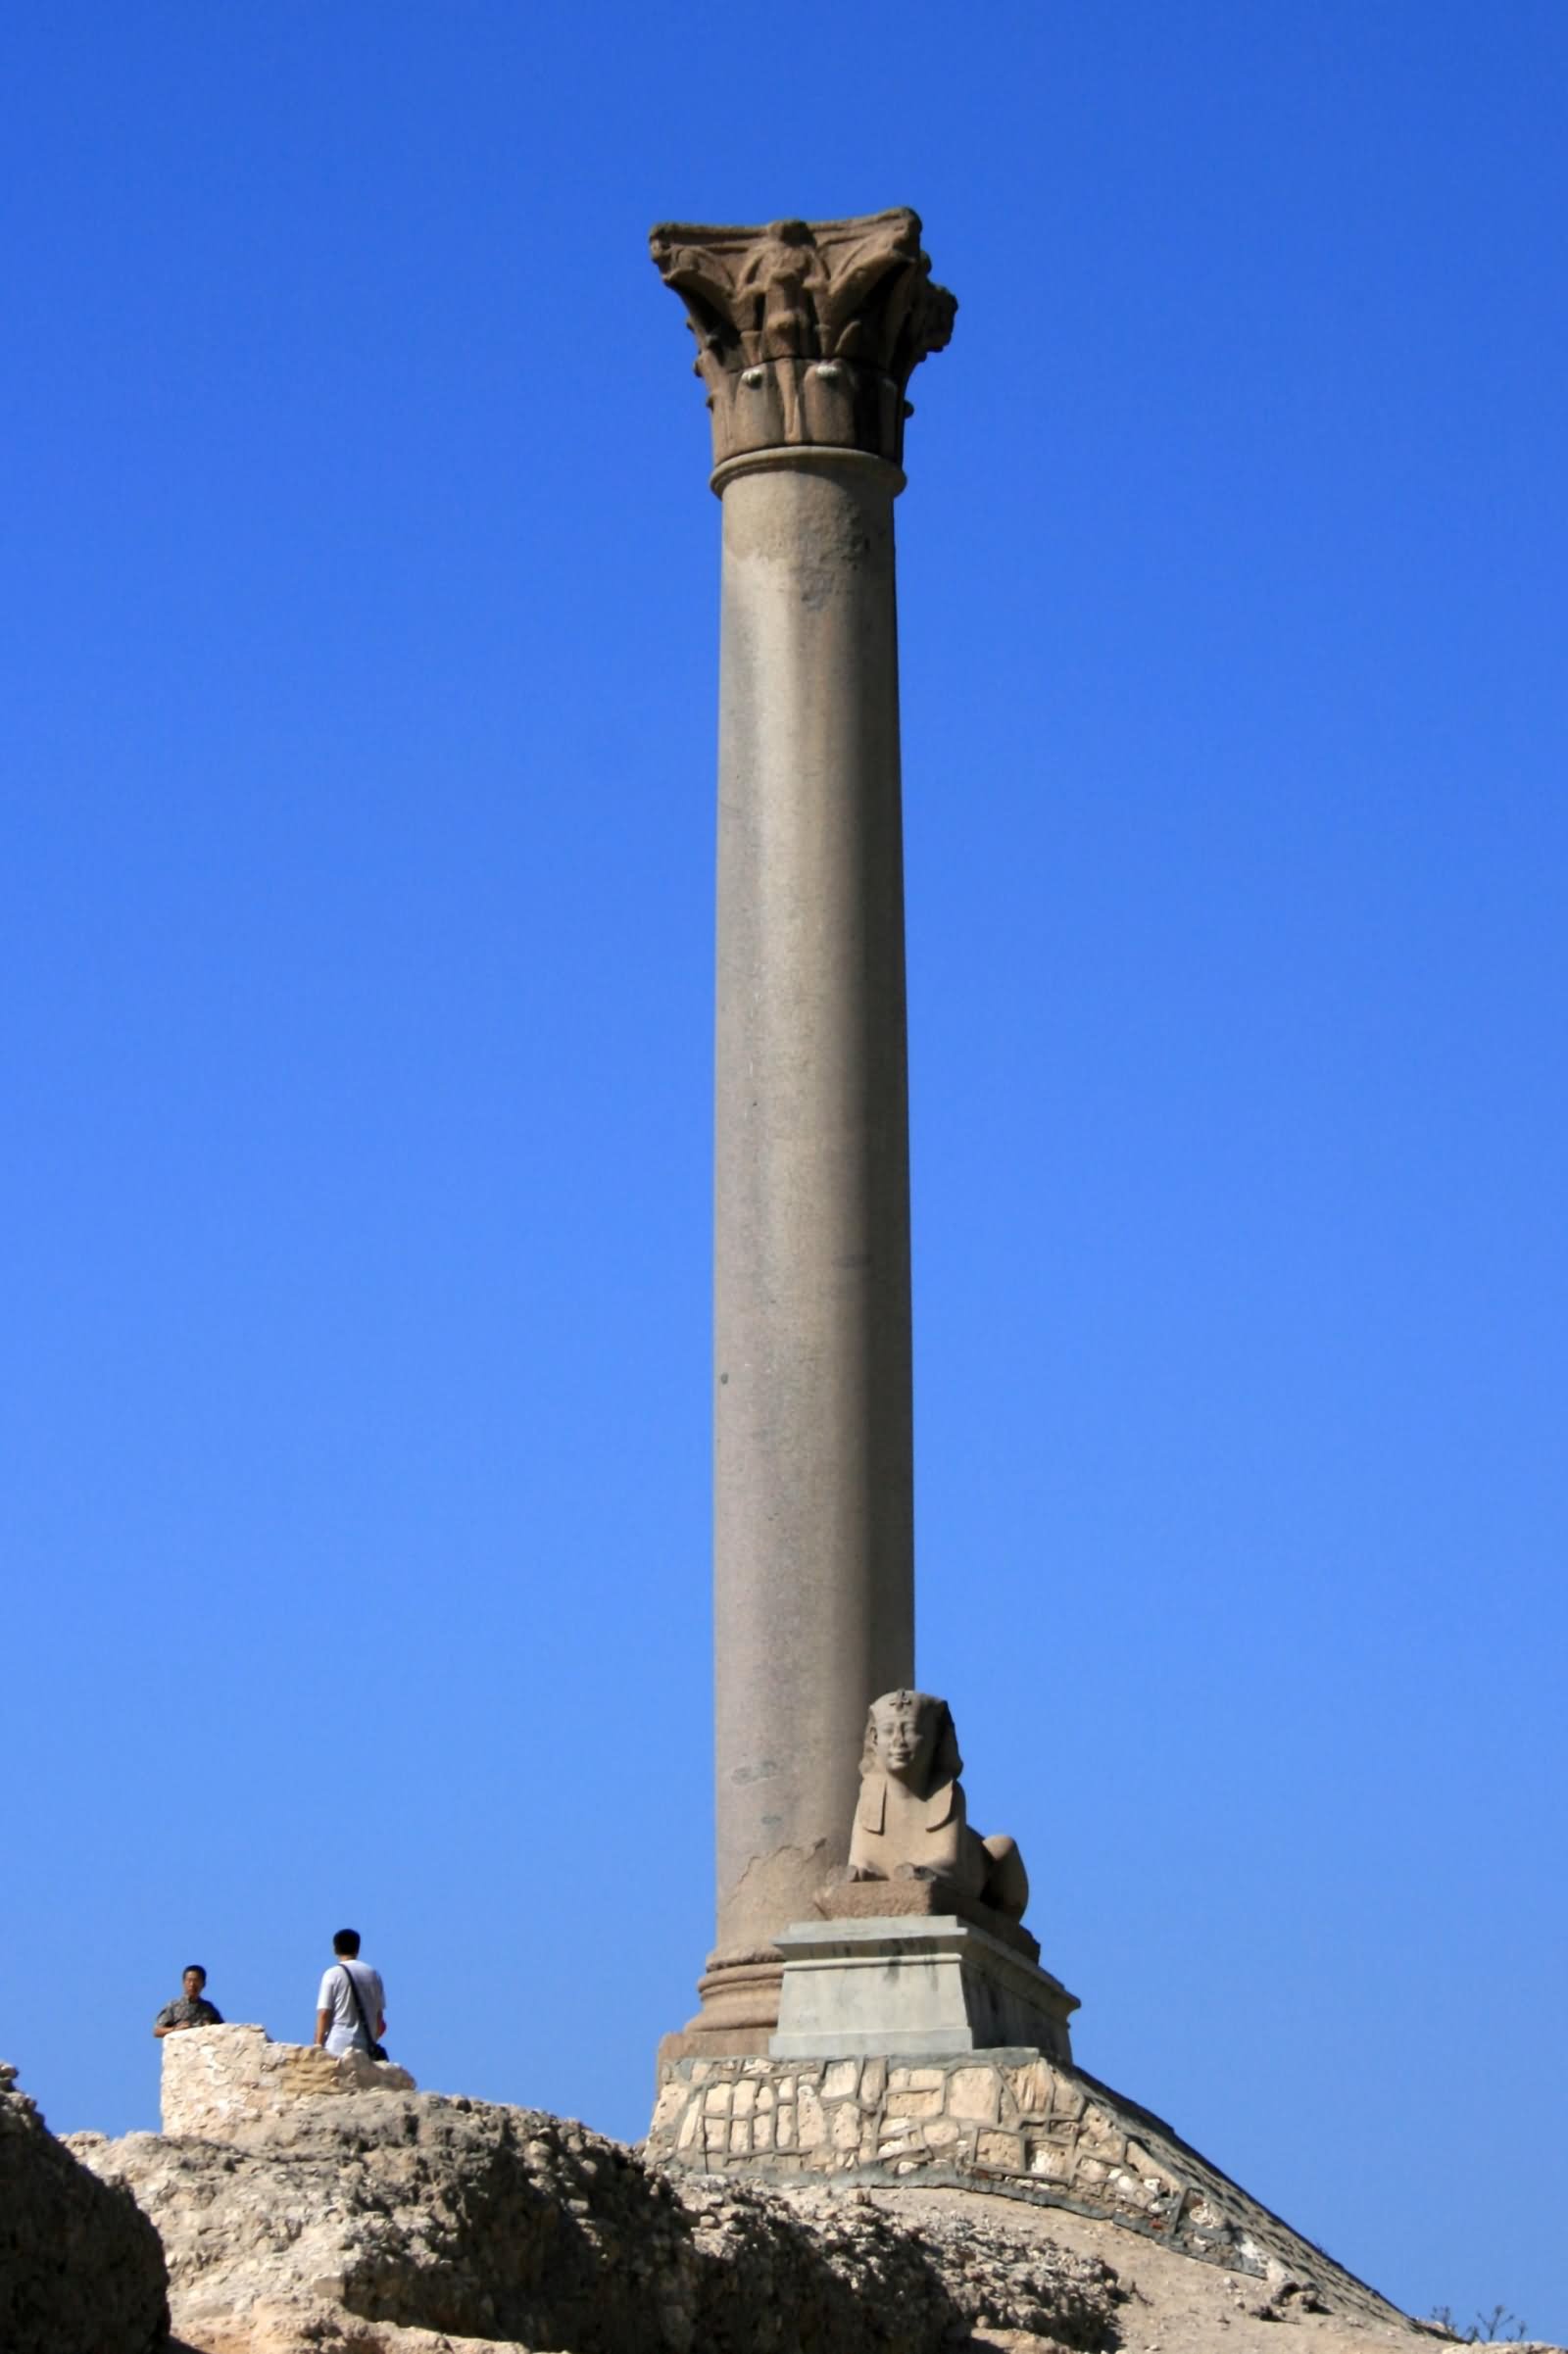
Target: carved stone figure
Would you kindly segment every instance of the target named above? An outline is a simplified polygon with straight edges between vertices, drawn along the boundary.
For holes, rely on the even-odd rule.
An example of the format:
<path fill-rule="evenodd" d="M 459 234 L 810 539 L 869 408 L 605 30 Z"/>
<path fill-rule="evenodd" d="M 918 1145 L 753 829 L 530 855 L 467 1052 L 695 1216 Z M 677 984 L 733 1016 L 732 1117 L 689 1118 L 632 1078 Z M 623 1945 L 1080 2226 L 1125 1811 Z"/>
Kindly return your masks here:
<path fill-rule="evenodd" d="M 918 216 L 903 207 L 871 216 L 814 223 L 785 219 L 758 228 L 663 223 L 651 233 L 651 252 L 662 278 L 684 300 L 712 417 L 714 465 L 760 449 L 808 446 L 847 448 L 901 463 L 907 378 L 918 362 L 950 341 L 956 297 L 932 281 Z"/>
<path fill-rule="evenodd" d="M 930 1693 L 899 1690 L 877 1698 L 869 1710 L 860 1769 L 862 1779 L 851 1841 L 849 1879 L 857 1881 L 906 1879 L 941 1880 L 1013 1922 L 1020 1921 L 1028 1901 L 1028 1879 L 1015 1840 L 1004 1834 L 983 1839 L 967 1826 L 964 1794 L 958 1777 L 963 1768 L 951 1712 L 946 1701 Z"/>

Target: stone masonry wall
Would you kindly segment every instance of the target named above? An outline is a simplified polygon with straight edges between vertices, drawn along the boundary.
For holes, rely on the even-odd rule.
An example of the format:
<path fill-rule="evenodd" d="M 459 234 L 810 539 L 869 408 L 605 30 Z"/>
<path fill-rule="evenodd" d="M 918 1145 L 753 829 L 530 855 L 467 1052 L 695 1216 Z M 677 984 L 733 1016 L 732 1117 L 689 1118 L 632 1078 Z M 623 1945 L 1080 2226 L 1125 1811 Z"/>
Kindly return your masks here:
<path fill-rule="evenodd" d="M 1392 2306 L 1243 2191 L 1157 2119 L 1092 2079 L 1026 2049 L 1002 2049 L 911 2063 L 876 2058 L 784 2062 L 765 2058 L 683 2059 L 666 2068 L 645 2150 L 649 2160 L 670 2169 L 780 2181 L 947 2184 L 998 2192 L 1099 2217 L 1157 2238 L 1183 2253 L 1271 2280 L 1289 2278 L 1329 2310 L 1382 2320 L 1402 2319 Z"/>
<path fill-rule="evenodd" d="M 219 2140 L 278 2112 L 302 2098 L 375 2090 L 415 2090 L 413 2076 L 392 2062 L 376 2062 L 357 2051 L 334 2056 L 313 2046 L 272 2042 L 260 2026 L 237 2024 L 183 2030 L 163 2038 L 161 2103 L 164 2133 Z"/>

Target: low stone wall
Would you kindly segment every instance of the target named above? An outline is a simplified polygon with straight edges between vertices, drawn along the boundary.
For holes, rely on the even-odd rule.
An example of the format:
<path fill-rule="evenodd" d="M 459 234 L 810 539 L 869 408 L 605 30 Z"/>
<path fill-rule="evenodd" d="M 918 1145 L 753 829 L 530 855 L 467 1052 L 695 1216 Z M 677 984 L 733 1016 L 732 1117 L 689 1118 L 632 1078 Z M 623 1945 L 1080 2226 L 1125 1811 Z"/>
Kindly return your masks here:
<path fill-rule="evenodd" d="M 392 2062 L 375 2062 L 357 2050 L 336 2056 L 312 2046 L 273 2042 L 260 2026 L 238 2024 L 181 2030 L 163 2038 L 161 2107 L 164 2133 L 220 2140 L 302 2099 L 373 2090 L 410 2091 L 416 2088 L 410 2073 Z"/>
<path fill-rule="evenodd" d="M 683 2059 L 666 2067 L 646 2147 L 648 2160 L 670 2169 L 775 2180 L 952 2185 L 997 2192 L 1100 2218 L 1155 2237 L 1182 2253 L 1269 2280 L 1292 2280 L 1329 2310 L 1386 2322 L 1405 2317 L 1231 2182 L 1156 2118 L 1077 2070 L 1053 2064 L 1036 2050 L 1005 2048 L 911 2063 L 878 2058 L 789 2061 L 761 2058 Z"/>

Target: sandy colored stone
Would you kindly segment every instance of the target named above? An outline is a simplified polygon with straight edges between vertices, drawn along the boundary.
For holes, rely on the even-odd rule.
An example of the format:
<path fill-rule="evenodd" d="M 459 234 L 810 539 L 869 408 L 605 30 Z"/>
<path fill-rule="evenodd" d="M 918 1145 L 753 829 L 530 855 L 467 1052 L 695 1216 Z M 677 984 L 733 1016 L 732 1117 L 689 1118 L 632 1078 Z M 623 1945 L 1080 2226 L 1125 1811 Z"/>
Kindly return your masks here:
<path fill-rule="evenodd" d="M 885 2114 L 890 2118 L 935 2118 L 941 2114 L 944 2106 L 944 2091 L 939 2086 L 928 2090 L 909 2090 L 887 2093 L 884 2104 Z"/>
<path fill-rule="evenodd" d="M 988 2124 L 996 2123 L 1000 2113 L 1001 2088 L 997 2070 L 989 2067 L 956 2069 L 953 2072 L 948 2082 L 945 2108 L 954 2118 Z"/>
<path fill-rule="evenodd" d="M 225 2137 L 244 2126 L 281 2114 L 299 2100 L 378 2092 L 397 2093 L 415 2090 L 414 2076 L 395 2062 L 378 2062 L 357 2050 L 335 2055 L 313 2046 L 273 2041 L 260 2025 L 235 2023 L 190 2029 L 166 2036 L 161 2043 L 161 2111 L 165 2133 Z"/>
<path fill-rule="evenodd" d="M 860 2137 L 860 2113 L 854 2102 L 844 2101 L 832 2111 L 831 2130 L 831 2144 L 835 2151 L 843 2152 L 858 2149 Z"/>
<path fill-rule="evenodd" d="M 1044 2118 L 1050 2114 L 1055 2072 L 1042 2059 L 1023 2066 L 1006 2070 L 1004 2080 L 1021 2119 Z"/>

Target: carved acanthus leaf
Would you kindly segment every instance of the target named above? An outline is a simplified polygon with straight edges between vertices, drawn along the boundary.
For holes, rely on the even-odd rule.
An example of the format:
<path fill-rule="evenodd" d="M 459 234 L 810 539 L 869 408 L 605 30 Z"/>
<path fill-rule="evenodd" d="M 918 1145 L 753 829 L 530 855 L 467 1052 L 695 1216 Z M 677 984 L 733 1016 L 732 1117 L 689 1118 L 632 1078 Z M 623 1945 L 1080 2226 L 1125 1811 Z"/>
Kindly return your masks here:
<path fill-rule="evenodd" d="M 760 228 L 662 224 L 651 234 L 652 255 L 666 284 L 682 296 L 700 352 L 695 367 L 707 385 L 713 421 L 714 462 L 755 450 L 790 444 L 856 448 L 900 464 L 907 379 L 919 361 L 948 343 L 956 307 L 955 296 L 932 281 L 916 214 L 903 208 L 864 218 L 814 223 L 785 220 Z"/>

